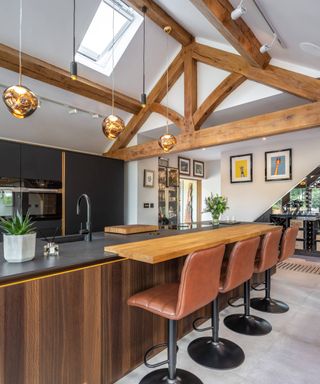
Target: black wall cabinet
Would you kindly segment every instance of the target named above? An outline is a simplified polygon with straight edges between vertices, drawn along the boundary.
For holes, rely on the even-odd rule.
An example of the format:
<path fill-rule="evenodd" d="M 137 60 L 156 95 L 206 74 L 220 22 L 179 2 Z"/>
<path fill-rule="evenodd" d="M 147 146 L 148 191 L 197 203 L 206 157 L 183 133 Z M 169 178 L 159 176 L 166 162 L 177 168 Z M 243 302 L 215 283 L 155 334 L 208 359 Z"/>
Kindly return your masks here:
<path fill-rule="evenodd" d="M 34 179 L 52 180 L 61 181 L 62 177 L 62 158 L 61 151 L 54 149 L 37 146 L 21 144 L 21 178 Z"/>
<path fill-rule="evenodd" d="M 76 216 L 76 205 L 77 199 L 81 194 L 85 193 L 90 197 L 92 204 L 92 217 L 93 231 L 102 231 L 106 225 L 119 225 L 124 223 L 124 165 L 123 161 L 108 159 L 103 157 L 70 152 L 66 152 L 66 233 L 71 234 L 79 232 L 81 221 L 85 227 L 86 207 L 83 201 L 81 205 L 81 216 Z"/>
<path fill-rule="evenodd" d="M 20 144 L 18 143 L 4 141 L 0 141 L 0 177 L 16 178 L 20 178 Z"/>

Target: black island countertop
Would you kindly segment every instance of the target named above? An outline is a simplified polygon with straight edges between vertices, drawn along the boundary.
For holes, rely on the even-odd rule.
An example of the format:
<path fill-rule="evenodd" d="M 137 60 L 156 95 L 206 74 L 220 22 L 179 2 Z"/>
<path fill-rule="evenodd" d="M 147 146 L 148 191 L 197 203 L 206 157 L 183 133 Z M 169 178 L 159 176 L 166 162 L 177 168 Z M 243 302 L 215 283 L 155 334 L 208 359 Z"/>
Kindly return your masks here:
<path fill-rule="evenodd" d="M 8 263 L 3 256 L 3 244 L 0 242 L 0 285 L 7 284 L 41 276 L 98 264 L 122 259 L 116 254 L 104 252 L 104 247 L 108 245 L 113 245 L 134 242 L 162 237 L 171 236 L 184 233 L 207 230 L 213 228 L 208 222 L 204 222 L 193 225 L 191 229 L 187 226 L 180 229 L 162 229 L 156 232 L 152 232 L 128 235 L 112 234 L 106 234 L 102 232 L 94 233 L 92 242 L 81 241 L 59 244 L 59 256 L 43 256 L 43 248 L 45 241 L 37 238 L 36 255 L 33 260 L 21 263 Z M 230 224 L 220 224 L 219 227 L 230 226 Z"/>

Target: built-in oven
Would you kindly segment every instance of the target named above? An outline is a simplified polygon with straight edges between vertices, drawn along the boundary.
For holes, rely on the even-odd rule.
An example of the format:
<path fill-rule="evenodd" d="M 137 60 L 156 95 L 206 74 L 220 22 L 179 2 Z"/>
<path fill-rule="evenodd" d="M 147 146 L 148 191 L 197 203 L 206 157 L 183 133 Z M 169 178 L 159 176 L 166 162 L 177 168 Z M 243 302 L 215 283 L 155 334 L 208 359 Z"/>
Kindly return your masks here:
<path fill-rule="evenodd" d="M 59 181 L 54 181 L 27 179 L 13 179 L 1 177 L 0 180 L 0 216 L 5 217 L 9 217 L 17 212 L 21 212 L 24 217 L 28 212 L 36 226 L 38 236 L 43 237 L 57 235 L 61 234 L 62 218 L 62 183 Z"/>
<path fill-rule="evenodd" d="M 34 221 L 53 220 L 62 220 L 62 185 L 60 181 L 32 180 L 30 179 L 26 179 L 21 181 L 21 206 L 23 215 L 29 214 Z"/>
<path fill-rule="evenodd" d="M 11 217 L 17 210 L 21 211 L 21 194 L 20 179 L 12 178 L 0 177 L 0 217 Z"/>

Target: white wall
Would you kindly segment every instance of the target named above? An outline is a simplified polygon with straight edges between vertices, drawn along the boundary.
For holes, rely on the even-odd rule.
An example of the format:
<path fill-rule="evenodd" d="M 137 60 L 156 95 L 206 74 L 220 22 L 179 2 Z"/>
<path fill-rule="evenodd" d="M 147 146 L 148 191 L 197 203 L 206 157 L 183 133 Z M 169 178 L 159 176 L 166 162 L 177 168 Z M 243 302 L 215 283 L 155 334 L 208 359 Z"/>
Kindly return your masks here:
<path fill-rule="evenodd" d="M 158 158 L 152 158 L 143 160 L 130 162 L 125 163 L 125 224 L 158 224 Z M 155 176 L 153 188 L 143 187 L 144 176 L 144 169 L 154 171 Z M 153 203 L 155 208 L 144 208 L 144 203 Z"/>
<path fill-rule="evenodd" d="M 204 199 L 212 193 L 214 194 L 221 194 L 221 164 L 220 160 L 206 161 L 206 179 L 203 179 L 202 184 L 202 209 L 204 209 Z M 204 213 L 202 216 L 202 220 L 212 220 L 210 213 Z"/>
<path fill-rule="evenodd" d="M 153 158 L 149 159 L 138 161 L 138 197 L 137 201 L 138 205 L 138 210 L 137 223 L 146 224 L 158 224 L 158 158 Z M 150 170 L 154 171 L 154 187 L 152 188 L 143 186 L 144 176 L 144 170 Z M 144 208 L 143 203 L 153 203 L 155 208 Z"/>
<path fill-rule="evenodd" d="M 224 152 L 221 159 L 221 190 L 222 194 L 228 197 L 230 210 L 226 213 L 230 216 L 234 216 L 238 220 L 252 221 L 256 219 L 268 209 L 277 201 L 300 181 L 310 172 L 320 164 L 320 140 L 319 136 L 310 137 L 304 140 L 283 140 L 279 135 L 279 141 L 268 143 L 268 141 L 261 141 L 261 145 L 257 145 L 254 147 L 249 147 L 234 151 Z M 265 151 L 281 150 L 287 148 L 292 148 L 292 160 L 293 176 L 292 180 L 284 181 L 265 182 L 265 170 L 264 155 Z M 230 173 L 229 156 L 234 155 L 248 154 L 246 153 L 253 153 L 253 183 L 230 184 Z"/>
<path fill-rule="evenodd" d="M 138 209 L 138 203 L 137 205 L 138 197 L 137 181 L 138 179 L 138 161 L 133 161 L 131 162 L 126 162 L 124 169 L 124 214 L 125 212 L 124 218 L 125 224 L 133 224 L 137 223 Z"/>

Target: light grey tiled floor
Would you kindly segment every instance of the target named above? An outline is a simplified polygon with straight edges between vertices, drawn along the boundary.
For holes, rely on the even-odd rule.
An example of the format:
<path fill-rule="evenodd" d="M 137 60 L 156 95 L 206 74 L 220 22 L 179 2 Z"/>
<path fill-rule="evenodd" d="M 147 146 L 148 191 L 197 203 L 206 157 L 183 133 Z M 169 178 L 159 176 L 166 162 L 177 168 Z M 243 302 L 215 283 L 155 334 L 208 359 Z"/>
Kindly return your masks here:
<path fill-rule="evenodd" d="M 227 371 L 210 370 L 199 366 L 190 359 L 186 351 L 189 343 L 200 335 L 193 331 L 178 342 L 180 350 L 178 354 L 178 367 L 191 371 L 201 379 L 204 384 L 320 384 L 320 276 L 297 272 L 279 270 L 276 275 L 272 277 L 272 296 L 287 302 L 290 306 L 290 311 L 285 314 L 268 314 L 252 310 L 252 314 L 261 316 L 271 322 L 273 330 L 269 335 L 256 337 L 237 334 L 226 328 L 223 323 L 223 318 L 232 313 L 238 313 L 239 309 L 229 307 L 221 312 L 220 331 L 220 336 L 232 340 L 241 346 L 245 352 L 246 356 L 245 362 L 238 368 Z M 141 378 L 151 371 L 147 367 L 141 366 L 116 383 L 118 384 L 138 384 Z M 164 351 L 157 356 L 153 361 L 164 360 L 166 352 Z"/>

